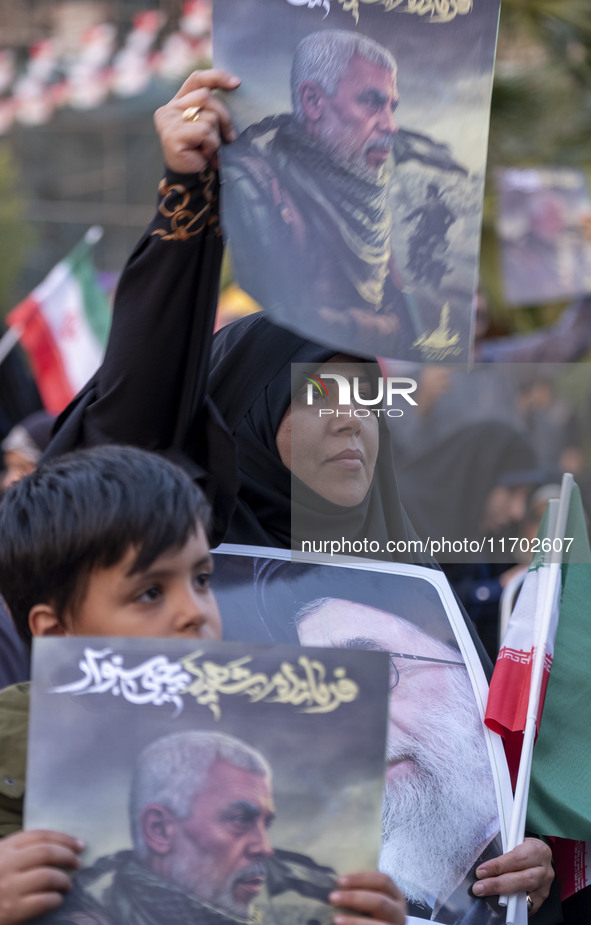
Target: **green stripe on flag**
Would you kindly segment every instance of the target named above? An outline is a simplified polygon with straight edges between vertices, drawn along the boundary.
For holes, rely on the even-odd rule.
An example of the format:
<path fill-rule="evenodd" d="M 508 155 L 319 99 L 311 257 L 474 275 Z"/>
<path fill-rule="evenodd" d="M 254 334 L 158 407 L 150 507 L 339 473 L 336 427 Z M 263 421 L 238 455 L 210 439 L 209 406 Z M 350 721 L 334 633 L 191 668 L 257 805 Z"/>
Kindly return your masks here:
<path fill-rule="evenodd" d="M 80 287 L 83 299 L 84 313 L 89 327 L 99 346 L 104 349 L 107 342 L 111 320 L 111 313 L 107 297 L 98 284 L 95 268 L 91 257 L 89 245 L 83 239 L 75 246 L 66 259 Z"/>
<path fill-rule="evenodd" d="M 528 829 L 541 835 L 591 841 L 591 552 L 579 490 L 574 486 L 565 536 L 574 538 L 571 548 L 564 556 L 560 613 L 555 641 L 554 655 L 538 738 L 534 747 L 527 824 Z"/>

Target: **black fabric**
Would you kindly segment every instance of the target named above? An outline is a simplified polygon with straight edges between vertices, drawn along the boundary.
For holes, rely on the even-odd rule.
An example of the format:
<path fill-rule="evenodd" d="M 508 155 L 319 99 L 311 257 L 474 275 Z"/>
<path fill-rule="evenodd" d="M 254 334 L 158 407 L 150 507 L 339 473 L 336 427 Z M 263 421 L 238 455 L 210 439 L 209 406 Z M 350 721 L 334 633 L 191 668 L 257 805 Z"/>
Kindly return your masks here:
<path fill-rule="evenodd" d="M 558 883 L 555 878 L 551 884 L 549 896 L 546 899 L 537 913 L 528 917 L 528 925 L 562 925 L 567 922 L 571 925 L 589 925 L 591 918 L 587 918 L 578 922 L 574 919 L 571 923 L 563 914 L 560 898 L 560 892 Z M 536 837 L 529 834 L 531 833 L 526 832 L 526 837 Z"/>
<path fill-rule="evenodd" d="M 20 422 L 31 438 L 41 451 L 45 450 L 50 441 L 53 425 L 55 420 L 55 416 L 45 411 L 38 411 L 29 415 Z"/>
<path fill-rule="evenodd" d="M 17 344 L 10 352 L 0 365 L 0 439 L 4 438 L 16 424 L 34 411 L 42 409 L 42 403 L 30 369 L 21 347 Z M 6 333 L 7 329 L 4 324 L 0 322 L 0 337 Z"/>
<path fill-rule="evenodd" d="M 589 925 L 591 922 L 591 887 L 586 887 L 570 897 L 562 903 L 564 921 L 565 925 Z"/>

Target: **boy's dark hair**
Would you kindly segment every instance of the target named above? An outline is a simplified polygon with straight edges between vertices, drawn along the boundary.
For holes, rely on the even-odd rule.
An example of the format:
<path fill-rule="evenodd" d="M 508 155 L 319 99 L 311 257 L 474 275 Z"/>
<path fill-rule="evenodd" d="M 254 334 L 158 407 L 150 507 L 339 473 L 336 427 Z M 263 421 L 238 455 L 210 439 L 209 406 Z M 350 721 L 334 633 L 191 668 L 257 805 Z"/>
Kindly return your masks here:
<path fill-rule="evenodd" d="M 83 599 L 90 574 L 94 569 L 111 567 L 121 560 L 132 546 L 137 548 L 137 557 L 131 572 L 143 570 L 165 551 L 182 547 L 199 524 L 208 533 L 210 509 L 201 490 L 182 469 L 160 456 L 129 446 L 104 446 L 75 452 L 47 463 L 9 488 L 0 502 L 0 589 L 21 637 L 30 644 L 29 612 L 36 603 L 52 603 L 59 619 Z"/>

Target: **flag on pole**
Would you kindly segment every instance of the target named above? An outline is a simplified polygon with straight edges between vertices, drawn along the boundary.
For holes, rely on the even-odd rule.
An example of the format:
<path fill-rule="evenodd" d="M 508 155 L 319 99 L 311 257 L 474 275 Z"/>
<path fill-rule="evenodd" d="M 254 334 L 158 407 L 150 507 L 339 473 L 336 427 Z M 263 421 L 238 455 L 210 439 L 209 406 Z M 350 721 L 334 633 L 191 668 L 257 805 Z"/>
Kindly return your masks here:
<path fill-rule="evenodd" d="M 485 722 L 488 727 L 502 736 L 513 786 L 515 787 L 521 754 L 529 700 L 533 661 L 537 634 L 536 618 L 541 612 L 542 603 L 547 592 L 547 566 L 544 562 L 544 555 L 540 549 L 541 554 L 534 558 L 522 586 L 498 655 L 490 687 L 485 717 Z M 553 658 L 553 645 L 558 615 L 557 611 L 552 614 L 549 637 L 547 641 L 540 700 L 537 713 L 537 728 L 540 723 L 546 690 Z M 548 531 L 548 511 L 546 511 L 537 534 L 541 544 Z"/>
<path fill-rule="evenodd" d="M 573 538 L 572 545 L 565 557 L 560 617 L 555 642 L 555 661 L 549 681 L 542 722 L 533 756 L 527 821 L 531 829 L 550 836 L 556 876 L 563 900 L 591 884 L 591 802 L 588 783 L 591 764 L 591 744 L 589 740 L 589 705 L 591 701 L 591 681 L 589 669 L 591 654 L 591 552 L 583 509 L 578 496 L 572 501 L 566 535 Z"/>
<path fill-rule="evenodd" d="M 100 365 L 110 326 L 110 311 L 107 298 L 98 285 L 89 247 L 100 237 L 101 229 L 92 228 L 65 259 L 59 262 L 37 288 L 8 314 L 6 322 L 18 336 L 29 357 L 38 389 L 46 409 L 52 413 L 59 413 L 81 388 Z"/>
<path fill-rule="evenodd" d="M 540 709 L 544 706 L 543 687 L 547 685 L 549 666 L 558 617 L 561 585 L 561 563 L 573 482 L 572 474 L 565 474 L 562 481 L 560 500 L 551 500 L 548 505 L 547 515 L 538 533 L 538 553 L 529 571 L 524 587 L 534 585 L 534 593 L 530 600 L 529 620 L 517 621 L 524 636 L 517 640 L 531 647 L 531 671 L 521 751 L 515 784 L 515 792 L 506 849 L 510 851 L 522 843 L 525 835 L 527 806 L 531 773 L 532 754 L 540 720 Z M 506 905 L 506 925 L 527 925 L 526 892 L 499 897 L 500 905 Z M 517 732 L 517 715 L 511 715 L 510 709 L 495 716 L 494 709 L 488 721 L 502 729 L 508 719 L 508 732 Z M 512 642 L 515 637 L 510 621 L 504 642 L 509 635 Z M 513 678 L 508 674 L 505 679 L 499 671 L 499 677 L 511 684 Z M 537 575 L 534 582 L 529 575 Z M 516 756 L 511 754 L 512 763 Z"/>
<path fill-rule="evenodd" d="M 531 775 L 527 808 L 527 828 L 542 835 L 551 837 L 554 861 L 563 899 L 591 883 L 591 793 L 588 785 L 591 762 L 591 739 L 589 735 L 589 705 L 591 701 L 591 674 L 589 670 L 591 651 L 591 551 L 579 489 L 573 485 L 565 528 L 558 533 L 548 528 L 548 516 L 542 522 L 538 535 L 541 551 L 544 543 L 562 544 L 561 586 L 559 603 L 553 608 L 545 651 L 542 693 L 537 709 L 537 739 L 531 760 Z M 485 719 L 486 724 L 504 737 L 512 776 L 517 770 L 525 725 L 531 668 L 537 634 L 537 618 L 548 596 L 548 563 L 537 557 L 529 570 L 502 644 L 492 681 Z"/>

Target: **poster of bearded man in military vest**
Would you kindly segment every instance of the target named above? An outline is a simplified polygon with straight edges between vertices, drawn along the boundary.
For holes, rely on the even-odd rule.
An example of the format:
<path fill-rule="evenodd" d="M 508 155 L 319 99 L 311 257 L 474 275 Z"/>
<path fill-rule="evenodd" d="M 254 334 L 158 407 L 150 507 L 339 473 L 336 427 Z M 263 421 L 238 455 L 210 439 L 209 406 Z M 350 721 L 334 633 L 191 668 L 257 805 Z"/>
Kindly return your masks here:
<path fill-rule="evenodd" d="M 378 2 L 322 0 L 219 0 L 214 9 L 214 63 L 240 76 L 243 83 L 228 101 L 239 138 L 222 151 L 222 221 L 237 281 L 270 315 L 271 320 L 303 336 L 358 356 L 381 356 L 432 362 L 465 360 L 469 356 L 471 316 L 477 269 L 493 63 L 499 7 L 497 0 L 456 0 L 452 3 L 382 0 Z"/>

